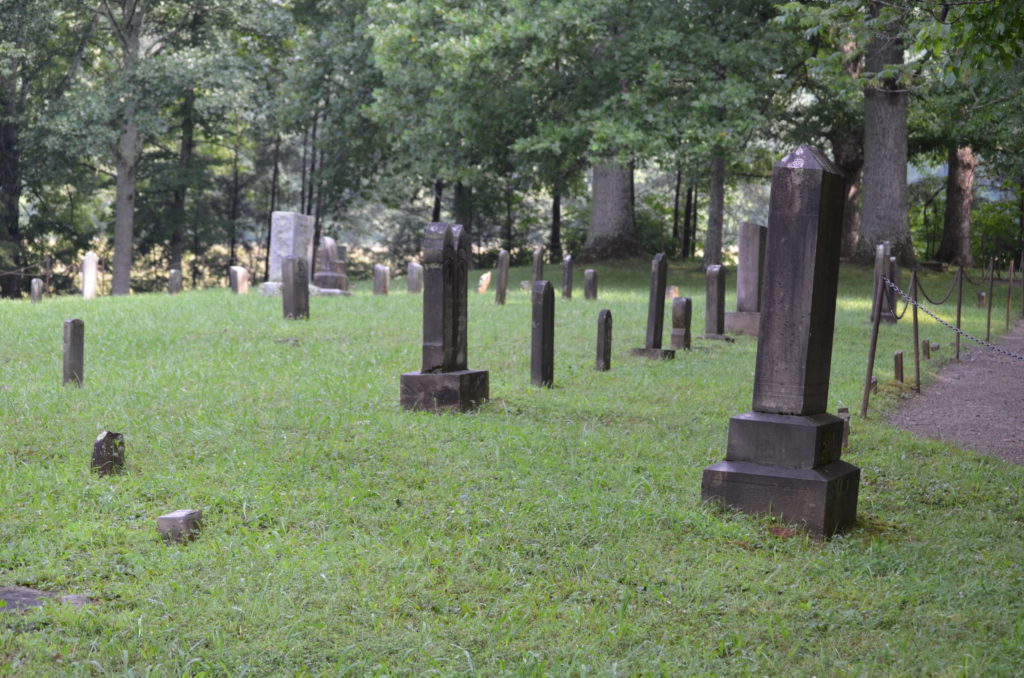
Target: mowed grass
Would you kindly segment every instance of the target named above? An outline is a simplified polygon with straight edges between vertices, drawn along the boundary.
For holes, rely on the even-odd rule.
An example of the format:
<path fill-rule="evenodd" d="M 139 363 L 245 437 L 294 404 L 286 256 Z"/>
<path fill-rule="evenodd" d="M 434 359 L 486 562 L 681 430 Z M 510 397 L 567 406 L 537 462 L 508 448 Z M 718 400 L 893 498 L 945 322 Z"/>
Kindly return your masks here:
<path fill-rule="evenodd" d="M 1013 676 L 1024 666 L 1024 469 L 887 427 L 882 419 L 907 390 L 892 382 L 892 351 L 903 348 L 913 375 L 910 323 L 883 327 L 878 363 L 880 388 L 867 421 L 855 416 L 847 460 L 862 468 L 858 526 L 823 544 L 794 527 L 701 504 L 701 469 L 724 458 L 729 416 L 750 410 L 756 341 L 744 336 L 732 344 L 694 339 L 695 350 L 667 363 L 631 358 L 627 349 L 644 344 L 649 265 L 641 260 L 630 266 L 599 265 L 600 300 L 583 301 L 581 265 L 572 301 L 557 300 L 555 387 L 542 390 L 529 385 L 530 300 L 519 284 L 530 271 L 514 268 L 506 307 L 495 307 L 492 294 L 469 296 L 469 364 L 490 371 L 491 403 L 468 415 L 403 412 L 398 403 L 399 374 L 419 369 L 423 301 L 397 280 L 389 297 L 373 297 L 368 282 L 356 283 L 352 298 L 312 298 L 310 321 L 284 321 L 279 299 L 214 290 L 91 300 L 64 298 L 0 303 L 0 469 L 0 583 L 88 595 L 95 603 L 79 609 L 62 603 L 0 618 L 0 675 L 86 675 L 378 675 Z M 843 268 L 829 405 L 858 412 L 869 340 L 870 271 Z M 61 387 L 62 321 L 73 316 L 85 320 L 85 386 Z M 104 428 L 126 434 L 128 472 L 101 479 L 88 470 L 92 442 Z M 202 508 L 206 527 L 191 545 L 164 545 L 154 529 L 157 516 L 178 508 Z M 704 280 L 692 266 L 673 266 L 668 281 L 694 300 L 694 335 L 704 330 Z M 605 307 L 614 313 L 612 371 L 593 370 L 597 313 Z M 921 334 L 943 344 L 924 375 L 952 354 L 950 333 L 923 317 Z M 984 311 L 967 307 L 965 329 L 984 333 Z M 924 283 L 941 294 L 951 276 L 932 275 Z M 735 308 L 731 270 L 727 308 Z"/>

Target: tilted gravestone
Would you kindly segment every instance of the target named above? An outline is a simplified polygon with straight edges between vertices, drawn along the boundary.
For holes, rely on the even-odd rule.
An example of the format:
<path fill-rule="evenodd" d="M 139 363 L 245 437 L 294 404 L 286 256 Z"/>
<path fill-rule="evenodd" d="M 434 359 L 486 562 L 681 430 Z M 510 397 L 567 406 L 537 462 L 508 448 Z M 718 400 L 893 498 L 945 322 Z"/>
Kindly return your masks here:
<path fill-rule="evenodd" d="M 597 371 L 606 371 L 610 370 L 612 339 L 612 314 L 610 310 L 606 309 L 601 311 L 598 316 L 596 368 Z"/>
<path fill-rule="evenodd" d="M 667 262 L 663 254 L 659 253 L 652 259 L 647 326 L 645 342 L 645 347 L 631 349 L 631 354 L 652 359 L 673 359 L 676 351 L 669 349 L 662 349 L 662 339 L 664 320 L 665 293 L 667 276 Z"/>
<path fill-rule="evenodd" d="M 554 297 L 553 288 L 549 281 L 539 280 L 534 283 L 532 291 L 531 373 L 531 383 L 536 386 L 550 388 L 553 384 L 554 324 Z"/>
<path fill-rule="evenodd" d="M 423 289 L 423 269 L 422 265 L 416 262 L 409 262 L 407 266 L 407 290 L 409 293 L 416 294 L 422 293 Z"/>
<path fill-rule="evenodd" d="M 101 476 L 119 473 L 123 470 L 125 463 L 125 445 L 123 435 L 119 433 L 104 430 L 97 438 L 94 444 L 90 467 Z"/>
<path fill-rule="evenodd" d="M 584 272 L 584 290 L 585 300 L 596 300 L 598 297 L 598 276 L 596 270 L 592 269 L 586 269 Z"/>
<path fill-rule="evenodd" d="M 249 290 L 249 275 L 247 269 L 241 266 L 231 266 L 229 269 L 229 281 L 232 292 L 236 294 L 247 294 Z"/>
<path fill-rule="evenodd" d="M 402 374 L 400 380 L 400 401 L 405 409 L 433 411 L 467 411 L 486 401 L 489 396 L 489 373 L 485 370 L 468 370 L 466 344 L 467 334 L 468 277 L 470 258 L 470 245 L 468 235 L 461 226 L 444 223 L 431 223 L 428 228 L 423 242 L 424 295 L 422 371 Z"/>
<path fill-rule="evenodd" d="M 80 387 L 84 379 L 84 322 L 79 319 L 69 319 L 64 322 L 63 351 L 63 385 L 71 383 Z"/>
<path fill-rule="evenodd" d="M 724 334 L 725 324 L 725 303 L 726 269 L 720 265 L 708 265 L 706 273 L 706 297 L 705 320 L 705 332 L 698 337 L 705 339 L 733 341 L 731 337 Z"/>
<path fill-rule="evenodd" d="M 673 299 L 672 310 L 672 323 L 671 344 L 673 349 L 680 350 L 691 350 L 691 336 L 692 302 L 689 297 L 678 297 Z"/>
<path fill-rule="evenodd" d="M 282 265 L 282 297 L 284 319 L 308 319 L 310 314 L 309 309 L 309 272 L 307 262 L 303 257 L 289 256 L 283 258 Z"/>
<path fill-rule="evenodd" d="M 260 294 L 276 295 L 281 293 L 283 282 L 283 261 L 286 256 L 302 257 L 306 263 L 307 278 L 312 265 L 315 223 L 312 216 L 292 212 L 276 211 L 272 213 L 270 247 L 268 259 L 269 271 L 268 281 L 260 284 Z"/>
<path fill-rule="evenodd" d="M 32 278 L 30 287 L 31 303 L 40 303 L 44 289 L 44 281 L 38 278 Z"/>
<path fill-rule="evenodd" d="M 172 295 L 182 292 L 183 286 L 182 273 L 180 269 L 170 269 L 168 281 L 168 293 Z"/>
<path fill-rule="evenodd" d="M 773 166 L 761 321 L 753 394 L 753 411 L 733 417 L 730 422 L 726 460 L 703 470 L 702 499 L 715 500 L 749 513 L 770 513 L 792 522 L 804 523 L 813 535 L 828 536 L 855 523 L 860 469 L 840 460 L 843 420 L 826 413 L 838 283 L 839 259 L 846 180 L 839 169 L 818 150 L 803 145 Z"/>
<path fill-rule="evenodd" d="M 490 271 L 483 273 L 479 279 L 477 289 L 477 294 L 483 294 L 487 292 L 492 278 L 492 275 Z"/>
<path fill-rule="evenodd" d="M 90 251 L 84 255 L 82 263 L 82 290 L 83 298 L 88 299 L 96 298 L 97 294 L 98 255 Z"/>
<path fill-rule="evenodd" d="M 390 269 L 387 265 L 375 264 L 373 270 L 373 295 L 388 295 L 390 287 Z"/>
<path fill-rule="evenodd" d="M 498 272 L 496 285 L 495 302 L 498 305 L 505 305 L 506 301 L 508 285 L 509 261 L 509 253 L 504 249 L 500 249 L 498 255 Z"/>
<path fill-rule="evenodd" d="M 338 245 L 334 238 L 322 235 L 320 242 L 317 270 L 313 277 L 313 283 L 317 288 L 332 290 L 348 291 L 348 277 L 345 271 L 345 262 L 340 258 Z"/>
<path fill-rule="evenodd" d="M 544 260 L 545 250 L 543 246 L 538 246 L 534 249 L 532 261 L 532 271 L 530 283 L 531 291 L 533 286 L 536 282 L 544 279 Z"/>
<path fill-rule="evenodd" d="M 563 260 L 562 298 L 569 300 L 572 298 L 573 282 L 573 260 L 571 255 L 566 255 Z"/>
<path fill-rule="evenodd" d="M 760 316 L 760 301 L 763 278 L 764 255 L 767 241 L 767 230 L 765 226 L 744 221 L 739 228 L 739 259 L 736 277 L 736 312 L 725 312 L 724 330 L 733 333 L 757 336 Z"/>

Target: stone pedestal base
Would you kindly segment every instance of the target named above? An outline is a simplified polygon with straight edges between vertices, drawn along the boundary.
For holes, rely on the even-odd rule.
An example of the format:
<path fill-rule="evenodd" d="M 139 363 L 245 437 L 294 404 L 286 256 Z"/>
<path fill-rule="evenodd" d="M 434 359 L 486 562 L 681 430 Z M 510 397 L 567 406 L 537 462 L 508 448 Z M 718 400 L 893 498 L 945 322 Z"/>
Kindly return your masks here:
<path fill-rule="evenodd" d="M 723 461 L 703 470 L 702 501 L 714 500 L 748 513 L 776 515 L 789 522 L 805 524 L 809 532 L 817 536 L 828 537 L 855 524 L 856 516 L 860 469 L 845 462 L 837 461 L 815 469 L 782 468 L 746 462 Z"/>
<path fill-rule="evenodd" d="M 485 370 L 466 370 L 453 372 L 433 373 L 414 372 L 402 374 L 400 380 L 400 404 L 406 409 L 421 411 L 466 411 L 474 408 L 489 399 L 489 372 Z"/>
<path fill-rule="evenodd" d="M 726 461 L 749 462 L 787 468 L 817 468 L 840 459 L 844 424 L 841 418 L 828 414 L 808 415 L 804 416 L 767 413 L 754 411 L 732 417 L 730 421 Z"/>
<path fill-rule="evenodd" d="M 321 289 L 348 290 L 348 276 L 341 273 L 329 271 L 319 271 L 314 274 L 313 284 Z"/>
<path fill-rule="evenodd" d="M 732 333 L 758 337 L 759 331 L 760 312 L 738 311 L 725 313 L 725 330 Z"/>
<path fill-rule="evenodd" d="M 649 359 L 664 360 L 669 360 L 674 359 L 676 351 L 671 349 L 649 348 L 634 348 L 630 350 L 630 354 L 634 356 L 644 357 Z"/>

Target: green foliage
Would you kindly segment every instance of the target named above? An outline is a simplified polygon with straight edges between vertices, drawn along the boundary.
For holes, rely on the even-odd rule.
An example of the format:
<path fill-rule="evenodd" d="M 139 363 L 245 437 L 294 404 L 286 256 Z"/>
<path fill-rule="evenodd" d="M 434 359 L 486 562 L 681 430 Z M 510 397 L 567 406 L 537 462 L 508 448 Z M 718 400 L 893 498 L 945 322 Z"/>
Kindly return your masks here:
<path fill-rule="evenodd" d="M 1022 246 L 1019 218 L 1019 207 L 1008 201 L 977 200 L 972 211 L 972 252 L 976 262 L 986 263 L 994 257 L 1001 267 L 1006 267 L 1012 259 L 1019 265 Z"/>

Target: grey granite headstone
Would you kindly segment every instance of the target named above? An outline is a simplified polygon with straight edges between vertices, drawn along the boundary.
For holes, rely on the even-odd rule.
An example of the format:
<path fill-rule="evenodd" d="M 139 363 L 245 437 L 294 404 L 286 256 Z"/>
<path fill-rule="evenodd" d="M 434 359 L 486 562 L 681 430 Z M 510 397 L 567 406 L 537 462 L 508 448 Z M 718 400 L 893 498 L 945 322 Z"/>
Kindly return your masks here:
<path fill-rule="evenodd" d="M 673 349 L 680 350 L 691 350 L 691 336 L 692 302 L 689 297 L 678 297 L 673 300 L 672 309 L 672 325 L 671 344 Z"/>
<path fill-rule="evenodd" d="M 531 383 L 536 386 L 550 388 L 553 383 L 554 323 L 554 293 L 550 282 L 543 280 L 539 280 L 534 283 L 532 294 L 531 370 Z"/>
<path fill-rule="evenodd" d="M 31 301 L 33 303 L 40 303 L 44 289 L 44 281 L 38 278 L 32 278 L 30 287 Z"/>
<path fill-rule="evenodd" d="M 543 246 L 537 246 L 533 251 L 531 279 L 530 283 L 532 291 L 533 284 L 540 280 L 544 280 L 544 262 L 545 250 Z"/>
<path fill-rule="evenodd" d="M 125 464 L 125 445 L 123 435 L 119 433 L 104 430 L 97 438 L 94 444 L 91 462 L 91 469 L 102 476 L 120 473 L 123 469 Z"/>
<path fill-rule="evenodd" d="M 568 300 L 572 299 L 573 283 L 573 260 L 571 255 L 566 255 L 563 260 L 562 298 Z"/>
<path fill-rule="evenodd" d="M 814 536 L 829 536 L 855 523 L 860 469 L 840 460 L 843 420 L 826 413 L 838 283 L 839 260 L 846 181 L 840 170 L 818 150 L 804 145 L 773 166 L 761 321 L 754 382 L 753 411 L 731 418 L 726 460 L 703 470 L 702 496 L 751 513 L 770 513 L 788 521 L 803 523 Z"/>
<path fill-rule="evenodd" d="M 180 293 L 183 288 L 182 273 L 180 269 L 170 269 L 168 281 L 168 293 L 172 295 Z"/>
<path fill-rule="evenodd" d="M 612 339 L 612 314 L 610 310 L 606 309 L 601 311 L 598 316 L 596 368 L 597 371 L 606 371 L 610 370 Z"/>
<path fill-rule="evenodd" d="M 164 540 L 170 543 L 177 542 L 186 542 L 196 538 L 201 529 L 203 520 L 202 511 L 197 509 L 182 509 L 157 517 L 157 528 Z"/>
<path fill-rule="evenodd" d="M 706 293 L 705 332 L 699 337 L 705 339 L 733 341 L 733 339 L 724 334 L 725 324 L 725 306 L 726 270 L 722 265 L 709 265 L 706 272 Z"/>
<path fill-rule="evenodd" d="M 423 290 L 423 266 L 416 262 L 409 262 L 407 266 L 407 292 L 414 294 L 420 294 Z"/>
<path fill-rule="evenodd" d="M 737 272 L 736 293 L 736 312 L 725 312 L 724 331 L 742 334 L 757 336 L 760 316 L 760 301 L 763 278 L 763 268 L 767 237 L 767 228 L 760 224 L 745 222 L 739 228 L 739 260 Z"/>
<path fill-rule="evenodd" d="M 376 264 L 373 268 L 373 295 L 388 295 L 390 286 L 390 269 L 387 265 Z"/>
<path fill-rule="evenodd" d="M 673 359 L 676 351 L 669 349 L 662 349 L 662 338 L 664 322 L 665 293 L 667 276 L 667 261 L 663 254 L 659 253 L 652 259 L 649 298 L 647 327 L 644 347 L 631 349 L 631 354 L 652 359 Z"/>
<path fill-rule="evenodd" d="M 300 257 L 305 260 L 307 273 L 312 267 L 315 222 L 312 216 L 292 212 L 274 211 L 271 220 L 271 237 L 269 259 L 269 282 L 283 282 L 283 259 L 288 256 Z"/>
<path fill-rule="evenodd" d="M 585 300 L 596 300 L 598 297 L 598 276 L 596 270 L 592 269 L 586 269 L 584 272 L 584 290 Z"/>
<path fill-rule="evenodd" d="M 247 294 L 249 290 L 249 275 L 247 269 L 241 266 L 231 266 L 229 269 L 229 280 L 232 291 L 237 294 Z"/>
<path fill-rule="evenodd" d="M 506 301 L 508 285 L 509 263 L 509 253 L 504 249 L 500 249 L 498 255 L 498 273 L 496 286 L 495 301 L 496 305 L 505 305 Z"/>
<path fill-rule="evenodd" d="M 63 384 L 66 385 L 70 383 L 78 386 L 82 385 L 84 378 L 84 322 L 80 319 L 69 319 L 64 322 L 63 353 Z"/>
<path fill-rule="evenodd" d="M 284 319 L 308 319 L 310 315 L 309 302 L 309 273 L 306 258 L 294 256 L 285 256 L 282 262 L 282 298 Z"/>
<path fill-rule="evenodd" d="M 82 290 L 83 298 L 88 299 L 94 299 L 97 295 L 98 257 L 96 253 L 90 251 L 84 255 L 82 263 Z"/>

